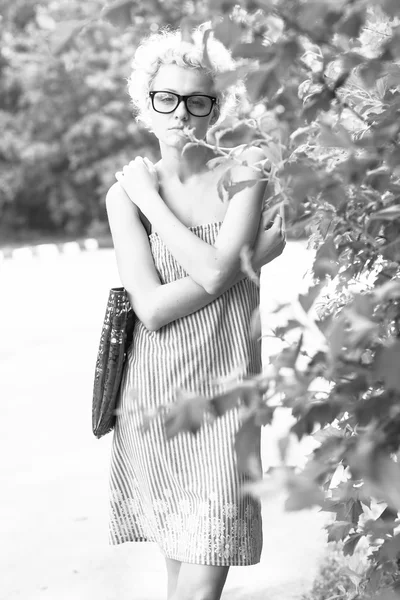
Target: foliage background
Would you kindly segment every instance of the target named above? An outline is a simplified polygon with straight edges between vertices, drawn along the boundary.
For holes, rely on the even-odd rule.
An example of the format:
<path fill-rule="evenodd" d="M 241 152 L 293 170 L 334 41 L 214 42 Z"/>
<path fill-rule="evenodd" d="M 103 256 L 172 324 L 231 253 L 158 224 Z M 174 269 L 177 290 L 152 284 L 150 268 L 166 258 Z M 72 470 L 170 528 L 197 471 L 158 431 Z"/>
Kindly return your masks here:
<path fill-rule="evenodd" d="M 99 18 L 104 3 L 98 0 L 83 2 L 62 0 L 35 2 L 31 0 L 3 0 L 0 4 L 0 126 L 2 133 L 0 141 L 0 238 L 1 242 L 39 235 L 76 237 L 82 235 L 97 235 L 107 232 L 104 198 L 107 190 L 114 181 L 114 172 L 138 153 L 144 153 L 153 158 L 156 152 L 154 139 L 134 121 L 125 84 L 134 50 L 141 36 L 165 21 L 165 16 L 153 2 L 146 3 L 146 15 L 141 16 L 142 8 L 136 3 L 136 26 L 125 31 L 116 29 L 108 22 Z M 171 5 L 168 15 L 171 24 L 178 24 L 179 18 L 176 3 Z"/>

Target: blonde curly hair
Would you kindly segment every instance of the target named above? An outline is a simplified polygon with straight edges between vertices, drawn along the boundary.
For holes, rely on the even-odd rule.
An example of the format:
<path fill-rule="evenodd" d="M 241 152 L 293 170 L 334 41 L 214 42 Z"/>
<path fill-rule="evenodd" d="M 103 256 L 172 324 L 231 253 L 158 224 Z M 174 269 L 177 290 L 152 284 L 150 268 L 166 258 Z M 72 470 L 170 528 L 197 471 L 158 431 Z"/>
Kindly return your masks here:
<path fill-rule="evenodd" d="M 200 69 L 214 81 L 216 76 L 220 73 L 234 69 L 235 63 L 228 49 L 210 33 L 207 39 L 207 51 L 209 63 L 204 60 L 204 35 L 209 27 L 205 24 L 194 29 L 191 33 L 193 43 L 182 40 L 182 30 L 173 30 L 166 28 L 146 38 L 137 49 L 132 64 L 132 73 L 128 80 L 128 91 L 137 114 L 136 119 L 143 122 L 146 126 L 150 127 L 148 96 L 153 82 L 161 65 L 175 64 L 181 67 Z M 218 99 L 217 104 L 219 112 L 218 121 L 222 120 L 226 115 L 232 112 L 237 102 L 237 93 L 240 88 L 240 83 L 216 93 Z"/>

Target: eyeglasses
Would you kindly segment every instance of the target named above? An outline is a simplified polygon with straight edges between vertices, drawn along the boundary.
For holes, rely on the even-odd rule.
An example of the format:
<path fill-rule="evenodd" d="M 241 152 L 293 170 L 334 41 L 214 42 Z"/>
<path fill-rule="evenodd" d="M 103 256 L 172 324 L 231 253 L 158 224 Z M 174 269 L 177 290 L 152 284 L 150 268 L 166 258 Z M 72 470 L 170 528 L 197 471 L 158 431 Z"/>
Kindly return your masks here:
<path fill-rule="evenodd" d="M 217 100 L 216 97 L 201 94 L 185 95 L 181 95 L 167 91 L 153 91 L 149 92 L 152 103 L 153 109 L 157 112 L 164 114 L 168 114 L 174 112 L 182 100 L 189 114 L 199 117 L 207 117 L 211 112 L 213 107 Z"/>

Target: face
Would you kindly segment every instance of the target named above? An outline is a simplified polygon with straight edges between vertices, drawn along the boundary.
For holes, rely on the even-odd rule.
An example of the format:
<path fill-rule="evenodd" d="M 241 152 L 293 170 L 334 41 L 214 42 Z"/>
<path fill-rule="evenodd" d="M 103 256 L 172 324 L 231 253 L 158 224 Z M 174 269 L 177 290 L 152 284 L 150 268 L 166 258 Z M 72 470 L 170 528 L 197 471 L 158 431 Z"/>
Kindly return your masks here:
<path fill-rule="evenodd" d="M 217 110 L 215 105 L 209 116 L 195 117 L 187 111 L 184 101 L 180 102 L 177 108 L 172 113 L 164 114 L 154 111 L 149 97 L 149 107 L 152 130 L 162 144 L 175 147 L 182 147 L 188 142 L 187 137 L 183 132 L 184 127 L 193 128 L 195 136 L 199 139 L 204 139 L 210 125 L 215 119 Z M 215 96 L 211 79 L 208 75 L 199 69 L 185 68 L 172 64 L 170 65 L 161 65 L 157 74 L 151 86 L 151 90 L 173 92 L 180 95 L 201 94 Z"/>

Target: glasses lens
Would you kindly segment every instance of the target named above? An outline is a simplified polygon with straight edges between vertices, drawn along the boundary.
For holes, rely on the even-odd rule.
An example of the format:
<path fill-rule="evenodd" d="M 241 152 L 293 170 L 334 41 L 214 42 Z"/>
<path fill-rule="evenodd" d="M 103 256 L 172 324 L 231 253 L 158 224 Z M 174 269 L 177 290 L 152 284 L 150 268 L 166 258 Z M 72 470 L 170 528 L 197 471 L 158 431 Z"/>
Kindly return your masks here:
<path fill-rule="evenodd" d="M 206 96 L 199 96 L 193 95 L 188 98 L 187 103 L 188 110 L 195 116 L 205 116 L 209 114 L 211 110 L 212 106 L 212 99 Z"/>
<path fill-rule="evenodd" d="M 166 113 L 171 112 L 175 109 L 178 104 L 178 98 L 173 94 L 165 92 L 156 92 L 153 97 L 154 109 L 159 112 L 163 112 Z"/>

